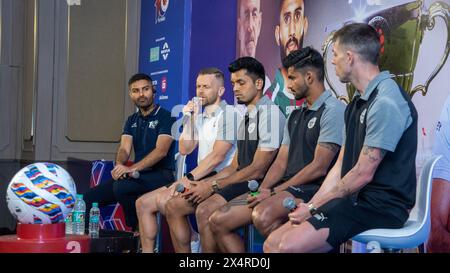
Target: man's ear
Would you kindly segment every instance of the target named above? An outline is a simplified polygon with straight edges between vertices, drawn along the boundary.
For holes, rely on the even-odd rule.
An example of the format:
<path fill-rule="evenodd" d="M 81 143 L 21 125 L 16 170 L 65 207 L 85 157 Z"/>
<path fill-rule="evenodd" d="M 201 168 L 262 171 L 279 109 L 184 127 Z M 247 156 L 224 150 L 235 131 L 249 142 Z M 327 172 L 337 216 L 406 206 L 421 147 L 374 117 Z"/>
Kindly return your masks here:
<path fill-rule="evenodd" d="M 255 81 L 255 85 L 258 90 L 263 90 L 264 88 L 264 86 L 263 79 L 259 78 Z"/>
<path fill-rule="evenodd" d="M 275 29 L 275 40 L 278 46 L 280 46 L 280 28 L 278 24 Z"/>
<path fill-rule="evenodd" d="M 218 95 L 220 97 L 222 97 L 225 91 L 225 89 L 223 86 L 219 88 Z"/>

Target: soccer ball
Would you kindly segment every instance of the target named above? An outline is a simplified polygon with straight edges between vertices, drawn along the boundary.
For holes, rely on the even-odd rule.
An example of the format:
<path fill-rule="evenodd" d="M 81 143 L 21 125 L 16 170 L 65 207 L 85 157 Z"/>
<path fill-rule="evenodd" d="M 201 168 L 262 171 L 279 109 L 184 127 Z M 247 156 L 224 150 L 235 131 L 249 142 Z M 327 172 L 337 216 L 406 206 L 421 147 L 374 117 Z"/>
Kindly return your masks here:
<path fill-rule="evenodd" d="M 63 222 L 67 215 L 74 207 L 76 192 L 76 187 L 74 181 L 68 172 L 58 165 L 51 163 L 34 163 L 20 170 L 12 179 L 8 187 L 6 199 L 8 207 L 13 216 L 21 223 L 26 224 L 50 224 Z"/>

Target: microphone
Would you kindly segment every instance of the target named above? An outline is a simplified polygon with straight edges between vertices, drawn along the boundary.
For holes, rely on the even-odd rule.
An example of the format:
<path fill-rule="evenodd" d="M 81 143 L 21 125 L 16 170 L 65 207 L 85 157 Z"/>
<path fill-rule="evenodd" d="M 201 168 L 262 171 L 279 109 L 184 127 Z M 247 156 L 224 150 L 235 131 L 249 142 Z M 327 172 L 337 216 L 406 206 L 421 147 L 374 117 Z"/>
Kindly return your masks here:
<path fill-rule="evenodd" d="M 176 192 L 183 193 L 187 191 L 189 191 L 189 189 L 185 187 L 182 183 L 178 183 L 175 188 Z"/>
<path fill-rule="evenodd" d="M 297 208 L 297 206 L 294 199 L 291 197 L 286 197 L 283 201 L 283 207 L 285 207 L 287 209 L 292 212 L 293 211 Z"/>
<path fill-rule="evenodd" d="M 254 197 L 260 194 L 259 190 L 258 192 L 259 184 L 256 180 L 252 180 L 248 182 L 248 187 L 250 191 L 250 195 Z"/>
<path fill-rule="evenodd" d="M 134 172 L 128 173 L 128 176 L 135 179 L 139 179 L 140 175 L 141 174 L 137 171 L 132 171 Z"/>

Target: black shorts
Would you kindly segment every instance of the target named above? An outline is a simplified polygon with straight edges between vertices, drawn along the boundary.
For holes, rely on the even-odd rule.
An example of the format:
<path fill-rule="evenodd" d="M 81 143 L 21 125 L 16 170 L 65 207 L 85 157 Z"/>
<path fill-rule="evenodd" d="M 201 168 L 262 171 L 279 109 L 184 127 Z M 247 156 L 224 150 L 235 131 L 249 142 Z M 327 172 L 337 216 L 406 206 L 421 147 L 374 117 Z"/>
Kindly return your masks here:
<path fill-rule="evenodd" d="M 306 203 L 309 202 L 319 189 L 321 185 L 315 184 L 303 184 L 305 185 L 294 186 L 290 186 L 286 189 L 284 190 L 290 193 L 296 198 L 302 199 L 301 200 Z"/>
<path fill-rule="evenodd" d="M 358 200 L 358 203 L 354 203 L 348 198 L 338 198 L 340 199 L 335 199 L 318 208 L 318 213 L 312 217 L 310 217 L 307 221 L 313 225 L 316 230 L 323 228 L 329 228 L 329 234 L 327 241 L 333 248 L 337 248 L 343 243 L 360 233 L 370 229 L 381 228 L 399 228 L 403 227 L 404 223 L 407 219 L 402 220 L 392 215 L 385 212 L 380 212 L 374 208 L 369 206 L 362 200 Z"/>
<path fill-rule="evenodd" d="M 216 193 L 220 195 L 228 202 L 237 197 L 241 195 L 249 192 L 248 183 L 247 181 L 243 182 L 229 185 L 224 188 L 220 190 Z"/>

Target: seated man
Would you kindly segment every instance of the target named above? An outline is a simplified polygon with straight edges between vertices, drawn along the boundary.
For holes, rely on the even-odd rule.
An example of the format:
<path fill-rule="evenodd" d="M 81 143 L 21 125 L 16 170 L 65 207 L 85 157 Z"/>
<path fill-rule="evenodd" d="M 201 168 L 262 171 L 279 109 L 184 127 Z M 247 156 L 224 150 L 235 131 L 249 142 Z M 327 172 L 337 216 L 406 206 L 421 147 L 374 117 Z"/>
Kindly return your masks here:
<path fill-rule="evenodd" d="M 448 97 L 445 103 L 439 120 L 437 125 L 435 142 L 433 152 L 436 155 L 442 155 L 442 157 L 435 165 L 433 173 L 433 179 L 431 203 L 431 229 L 430 236 L 427 243 L 427 252 L 434 253 L 450 253 L 450 97 Z"/>
<path fill-rule="evenodd" d="M 328 174 L 319 190 L 309 202 L 298 204 L 296 210 L 289 214 L 290 221 L 271 233 L 264 244 L 264 252 L 327 252 L 338 247 L 352 237 L 369 229 L 382 228 L 402 228 L 415 202 L 416 180 L 415 160 L 417 147 L 417 112 L 408 95 L 390 76 L 389 71 L 379 72 L 378 61 L 380 49 L 379 34 L 370 25 L 356 23 L 346 25 L 334 34 L 333 60 L 338 78 L 345 83 L 351 82 L 358 90 L 345 111 L 345 140 L 336 163 Z"/>
<path fill-rule="evenodd" d="M 156 214 L 158 211 L 165 215 L 164 206 L 176 189 L 175 187 L 181 182 L 186 189 L 190 187 L 189 182 L 199 180 L 214 174 L 230 164 L 236 149 L 235 123 L 241 117 L 234 107 L 227 105 L 225 101 L 221 99 L 225 91 L 223 72 L 216 68 L 202 69 L 198 74 L 196 84 L 196 93 L 204 109 L 201 114 L 191 99 L 182 111 L 187 114 L 184 118 L 183 130 L 179 142 L 180 153 L 184 155 L 189 154 L 198 146 L 198 166 L 179 181 L 170 186 L 162 187 L 146 194 L 139 198 L 136 203 L 139 225 L 142 252 L 153 252 L 157 230 Z M 179 234 L 171 232 L 172 237 L 177 236 L 182 236 L 178 244 L 174 244 L 175 252 L 190 252 L 190 234 Z M 189 228 L 187 220 L 182 223 Z"/>
<path fill-rule="evenodd" d="M 208 219 L 214 211 L 224 206 L 227 202 L 248 191 L 247 180 L 262 180 L 268 168 L 275 157 L 281 142 L 282 131 L 285 123 L 285 117 L 276 105 L 263 95 L 265 72 L 261 63 L 252 57 L 242 57 L 230 64 L 231 80 L 236 99 L 238 103 L 247 105 L 247 111 L 244 121 L 240 124 L 238 133 L 237 150 L 231 165 L 216 174 L 197 183 L 192 181 L 190 190 L 179 197 L 175 197 L 169 200 L 166 205 L 166 214 L 172 233 L 174 245 L 180 244 L 182 237 L 176 234 L 187 234 L 189 230 L 187 224 L 182 224 L 188 214 L 195 212 L 201 238 L 201 244 L 203 252 L 216 252 L 217 248 L 215 240 L 210 229 Z"/>
<path fill-rule="evenodd" d="M 174 154 L 175 144 L 171 135 L 171 127 L 175 121 L 170 112 L 155 104 L 154 99 L 156 91 L 152 85 L 152 80 L 147 74 L 136 74 L 128 81 L 130 98 L 139 111 L 129 116 L 125 124 L 115 162 L 115 166 L 111 172 L 113 179 L 92 188 L 83 195 L 88 213 L 94 201 L 101 206 L 112 204 L 118 202 L 123 206 L 126 223 L 133 230 L 137 230 L 138 223 L 135 206 L 136 199 L 143 194 L 173 182 L 174 160 Z M 125 166 L 130 157 L 132 148 L 136 154 L 133 166 Z M 131 174 L 139 173 L 139 177 Z"/>
<path fill-rule="evenodd" d="M 265 236 L 285 222 L 289 211 L 283 207 L 283 200 L 288 197 L 295 198 L 295 202 L 308 202 L 319 188 L 328 171 L 336 160 L 338 152 L 342 143 L 345 105 L 332 96 L 329 90 L 325 91 L 324 82 L 324 63 L 321 54 L 309 47 L 291 52 L 283 61 L 283 65 L 288 72 L 288 88 L 294 95 L 296 100 L 306 99 L 301 108 L 295 110 L 291 113 L 285 126 L 282 145 L 275 160 L 265 177 L 259 189 L 259 194 L 254 198 L 251 194 L 248 199 L 250 205 L 230 205 L 229 210 L 217 210 L 210 218 L 210 226 L 219 245 L 225 252 L 245 252 L 244 243 L 239 235 L 233 232 L 239 227 L 253 222 L 256 228 Z M 237 198 L 240 199 L 246 198 L 247 194 Z"/>

